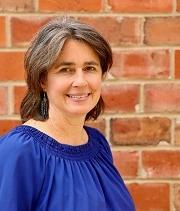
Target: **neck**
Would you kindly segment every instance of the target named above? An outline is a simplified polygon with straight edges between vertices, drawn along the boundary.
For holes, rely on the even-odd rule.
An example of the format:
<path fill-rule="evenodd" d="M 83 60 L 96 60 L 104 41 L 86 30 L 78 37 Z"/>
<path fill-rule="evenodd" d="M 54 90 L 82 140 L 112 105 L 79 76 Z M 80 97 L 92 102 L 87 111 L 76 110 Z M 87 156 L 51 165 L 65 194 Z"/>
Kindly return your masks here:
<path fill-rule="evenodd" d="M 25 124 L 26 125 L 32 126 L 52 137 L 57 141 L 64 144 L 73 145 L 78 145 L 85 144 L 88 140 L 88 136 L 84 128 L 83 128 L 85 120 L 85 117 L 74 118 L 65 116 L 63 115 L 49 115 L 49 119 L 45 121 L 37 121 L 33 119 L 28 120 Z"/>
<path fill-rule="evenodd" d="M 72 145 L 79 145 L 84 143 L 87 142 L 87 135 L 83 127 L 84 125 L 84 118 L 78 118 L 80 119 L 75 118 L 75 119 L 61 116 L 60 118 L 55 117 L 51 115 L 50 115 L 49 119 L 45 122 L 48 127 L 49 131 L 51 134 L 53 136 L 58 140 L 61 142 Z"/>

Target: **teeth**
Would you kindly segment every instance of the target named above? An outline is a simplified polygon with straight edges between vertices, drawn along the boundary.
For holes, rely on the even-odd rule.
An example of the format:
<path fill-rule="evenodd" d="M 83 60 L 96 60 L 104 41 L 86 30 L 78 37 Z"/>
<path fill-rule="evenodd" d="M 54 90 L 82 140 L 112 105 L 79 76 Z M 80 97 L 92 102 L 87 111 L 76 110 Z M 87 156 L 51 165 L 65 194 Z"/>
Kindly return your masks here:
<path fill-rule="evenodd" d="M 77 95 L 78 96 L 74 95 L 68 95 L 70 98 L 79 99 L 83 98 L 88 96 L 88 94 L 79 96 Z"/>

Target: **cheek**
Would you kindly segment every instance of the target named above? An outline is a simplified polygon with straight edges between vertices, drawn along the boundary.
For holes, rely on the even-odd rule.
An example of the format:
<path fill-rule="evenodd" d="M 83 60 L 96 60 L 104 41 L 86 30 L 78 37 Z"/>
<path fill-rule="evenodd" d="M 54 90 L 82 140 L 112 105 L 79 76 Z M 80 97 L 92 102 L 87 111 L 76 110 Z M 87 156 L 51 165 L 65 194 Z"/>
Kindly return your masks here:
<path fill-rule="evenodd" d="M 58 78 L 52 78 L 54 79 L 49 79 L 47 88 L 49 92 L 53 92 L 52 93 L 57 91 L 61 91 L 62 89 L 62 92 L 65 86 L 63 83 L 64 82 L 59 82 L 62 80 L 58 80 Z"/>
<path fill-rule="evenodd" d="M 101 90 L 102 83 L 102 79 L 100 78 L 92 78 L 91 82 L 90 85 L 91 83 L 91 88 L 94 90 Z"/>

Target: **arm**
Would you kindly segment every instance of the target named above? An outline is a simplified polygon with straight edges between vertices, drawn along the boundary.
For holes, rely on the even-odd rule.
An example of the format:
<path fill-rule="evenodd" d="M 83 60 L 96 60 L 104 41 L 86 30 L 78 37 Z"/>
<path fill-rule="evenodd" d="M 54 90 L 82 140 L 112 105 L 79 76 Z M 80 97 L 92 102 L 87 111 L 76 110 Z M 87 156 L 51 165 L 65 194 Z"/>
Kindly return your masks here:
<path fill-rule="evenodd" d="M 33 204 L 38 194 L 38 188 L 39 184 L 38 179 L 42 175 L 37 175 L 38 170 L 37 165 L 38 160 L 36 161 L 33 154 L 32 149 L 32 145 L 29 141 L 25 142 L 21 140 L 23 140 L 23 135 L 16 140 L 16 137 L 9 137 L 0 139 L 0 210 L 3 211 L 11 210 L 14 211 L 28 211 L 32 210 Z"/>

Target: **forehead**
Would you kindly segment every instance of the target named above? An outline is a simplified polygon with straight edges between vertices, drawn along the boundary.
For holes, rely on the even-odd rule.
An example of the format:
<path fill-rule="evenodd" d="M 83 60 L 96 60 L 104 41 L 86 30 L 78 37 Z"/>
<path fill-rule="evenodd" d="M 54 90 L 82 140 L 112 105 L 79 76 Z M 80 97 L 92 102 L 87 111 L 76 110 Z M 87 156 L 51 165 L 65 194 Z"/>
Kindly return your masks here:
<path fill-rule="evenodd" d="M 82 41 L 70 39 L 70 40 L 65 41 L 65 42 L 60 53 L 58 57 L 57 62 L 69 61 L 70 62 L 86 62 L 90 60 L 94 61 L 99 62 L 99 57 L 93 48 L 88 44 Z"/>

